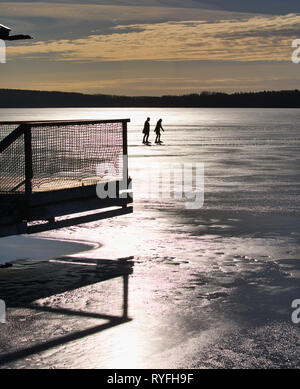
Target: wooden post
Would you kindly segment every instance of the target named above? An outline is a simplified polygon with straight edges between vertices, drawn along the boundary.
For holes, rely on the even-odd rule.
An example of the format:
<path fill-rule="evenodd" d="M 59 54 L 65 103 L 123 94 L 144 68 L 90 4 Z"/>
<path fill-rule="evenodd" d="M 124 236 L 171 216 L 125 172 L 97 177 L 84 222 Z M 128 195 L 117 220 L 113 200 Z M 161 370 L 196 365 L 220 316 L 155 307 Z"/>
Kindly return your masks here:
<path fill-rule="evenodd" d="M 25 158 L 25 194 L 27 206 L 29 202 L 32 192 L 32 181 L 31 181 L 33 177 L 32 160 L 32 136 L 31 127 L 28 126 L 25 130 L 24 135 Z"/>
<path fill-rule="evenodd" d="M 123 155 L 127 155 L 128 153 L 128 147 L 127 130 L 127 121 L 123 121 L 122 123 L 123 135 Z"/>
<path fill-rule="evenodd" d="M 123 181 L 121 185 L 122 189 L 123 189 L 127 190 L 128 186 L 128 162 L 127 158 L 128 152 L 128 144 L 127 125 L 127 121 L 123 121 L 122 123 L 123 135 L 123 164 L 122 181 Z M 127 204 L 122 205 L 122 207 L 123 209 L 127 207 Z"/>

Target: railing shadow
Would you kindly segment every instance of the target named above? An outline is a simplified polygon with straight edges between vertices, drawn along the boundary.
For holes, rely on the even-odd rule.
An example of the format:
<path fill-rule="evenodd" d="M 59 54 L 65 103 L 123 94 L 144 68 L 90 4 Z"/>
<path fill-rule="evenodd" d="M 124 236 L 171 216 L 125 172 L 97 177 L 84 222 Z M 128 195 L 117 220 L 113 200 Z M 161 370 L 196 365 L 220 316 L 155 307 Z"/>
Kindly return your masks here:
<path fill-rule="evenodd" d="M 3 269 L 0 273 L 0 297 L 6 301 L 7 307 L 13 308 L 28 308 L 32 310 L 57 314 L 87 318 L 92 318 L 106 321 L 105 323 L 86 329 L 78 331 L 62 336 L 19 350 L 14 351 L 0 355 L 0 366 L 6 364 L 13 362 L 50 349 L 97 333 L 132 320 L 128 315 L 128 297 L 129 275 L 133 273 L 133 264 L 132 257 L 115 260 L 99 260 L 79 258 L 64 257 L 64 258 L 32 265 L 25 266 L 16 272 L 14 268 Z M 114 315 L 82 311 L 71 309 L 47 306 L 40 306 L 33 302 L 36 300 L 104 281 L 120 277 L 123 279 L 123 303 L 121 315 Z M 19 293 L 21 288 L 23 293 Z M 52 277 L 56 274 L 56 278 Z"/>

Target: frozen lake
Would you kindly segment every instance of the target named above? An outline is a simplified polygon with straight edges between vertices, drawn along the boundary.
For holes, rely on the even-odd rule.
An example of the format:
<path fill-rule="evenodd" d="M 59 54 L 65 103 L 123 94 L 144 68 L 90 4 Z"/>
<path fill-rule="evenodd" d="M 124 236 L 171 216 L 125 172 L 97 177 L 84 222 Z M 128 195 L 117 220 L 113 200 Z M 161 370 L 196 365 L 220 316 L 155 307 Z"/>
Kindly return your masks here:
<path fill-rule="evenodd" d="M 299 327 L 291 321 L 291 302 L 300 297 L 300 109 L 161 109 L 125 108 L 121 109 L 82 109 L 0 110 L 1 120 L 101 119 L 130 118 L 129 131 L 129 171 L 134 183 L 134 214 L 36 235 L 39 253 L 43 238 L 74 242 L 74 250 L 64 246 L 59 256 L 84 260 L 114 259 L 134 255 L 134 267 L 129 286 L 129 314 L 133 321 L 70 343 L 62 339 L 66 333 L 96 325 L 96 319 L 77 317 L 65 319 L 65 315 L 56 313 L 55 321 L 49 319 L 53 313 L 39 311 L 36 307 L 69 307 L 73 309 L 112 313 L 118 309 L 119 287 L 115 280 L 86 286 L 73 291 L 57 293 L 50 277 L 43 280 L 43 286 L 51 290 L 48 297 L 41 296 L 38 291 L 41 286 L 38 274 L 54 274 L 64 283 L 75 277 L 92 277 L 82 266 L 71 268 L 62 264 L 56 268 L 53 263 L 26 263 L 27 284 L 22 284 L 22 265 L 0 272 L 0 299 L 7 290 L 10 316 L 8 324 L 11 337 L 7 337 L 6 327 L 1 327 L 0 343 L 5 345 L 2 351 L 19 349 L 21 338 L 25 349 L 52 336 L 62 338 L 51 352 L 46 348 L 26 356 L 8 360 L 13 367 L 97 367 L 101 368 L 176 367 L 300 367 L 297 344 L 300 340 Z M 183 200 L 149 197 L 146 178 L 160 166 L 187 163 L 204 163 L 204 206 L 196 210 L 186 209 Z M 162 146 L 142 146 L 142 127 L 148 115 L 151 119 L 150 141 L 154 141 L 154 126 L 159 118 L 163 118 Z M 23 244 L 27 237 L 15 238 L 16 255 L 23 255 L 21 259 L 33 257 L 34 244 Z M 15 289 L 23 289 L 35 304 L 25 309 L 18 300 L 13 303 Z M 12 239 L 1 238 L 0 242 L 2 253 L 1 259 L 12 258 Z M 45 249 L 53 259 L 52 246 L 47 239 Z M 20 327 L 19 319 L 23 320 L 28 324 Z M 94 249 L 86 249 L 89 244 L 95 245 Z M 38 323 L 39 319 L 44 323 L 42 329 Z M 20 244 L 25 250 L 20 254 Z M 43 251 L 42 260 L 48 256 Z"/>
<path fill-rule="evenodd" d="M 299 176 L 300 158 L 299 154 L 300 138 L 300 110 L 296 109 L 155 109 L 133 108 L 89 109 L 13 109 L 0 109 L 0 117 L 4 120 L 88 119 L 130 118 L 129 133 L 130 174 L 134 178 L 136 169 L 147 171 L 149 167 L 167 163 L 203 163 L 205 168 L 205 206 L 215 209 L 223 209 L 244 210 L 252 212 L 273 212 L 293 213 L 299 211 Z M 141 144 L 143 123 L 148 115 L 151 119 L 150 141 L 154 142 L 155 135 L 153 131 L 157 120 L 162 117 L 165 130 L 162 134 L 163 146 L 146 147 Z M 139 190 L 135 193 L 136 197 L 146 199 L 148 193 L 142 193 L 145 186 L 136 181 L 134 181 Z M 137 179 L 142 178 L 139 173 Z"/>

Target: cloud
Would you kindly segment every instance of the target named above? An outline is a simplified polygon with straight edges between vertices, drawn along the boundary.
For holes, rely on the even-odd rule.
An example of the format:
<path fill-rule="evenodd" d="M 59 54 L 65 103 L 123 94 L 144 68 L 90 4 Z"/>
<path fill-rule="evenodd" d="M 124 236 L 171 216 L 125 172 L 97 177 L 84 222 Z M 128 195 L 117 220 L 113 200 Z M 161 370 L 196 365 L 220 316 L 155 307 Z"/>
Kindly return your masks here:
<path fill-rule="evenodd" d="M 297 12 L 299 8 L 299 0 L 253 0 L 248 2 L 237 0 L 186 0 L 184 2 L 185 7 L 216 9 L 245 12 L 250 12 L 272 14 L 280 13 L 278 14 Z M 144 5 L 142 6 L 182 7 L 182 0 L 86 0 L 84 3 L 99 5 L 111 5 L 111 3 L 118 6 L 137 6 Z M 84 0 L 64 0 L 64 3 L 83 3 L 83 1 Z M 18 1 L 12 0 L 11 3 L 24 3 L 29 2 L 26 0 L 20 0 Z M 34 4 L 44 3 L 44 0 L 35 0 Z M 58 0 L 53 0 L 52 3 L 62 3 Z"/>
<path fill-rule="evenodd" d="M 286 1 L 278 0 L 253 0 L 249 1 L 231 0 L 194 0 L 204 6 L 205 4 L 210 7 L 219 9 L 228 10 L 233 10 L 243 12 L 265 13 L 268 14 L 283 14 L 295 12 L 298 12 L 299 8 L 299 0 L 284 0 Z"/>
<path fill-rule="evenodd" d="M 41 42 L 19 46 L 12 46 L 8 48 L 8 59 L 16 56 L 35 57 L 39 55 L 52 54 L 52 58 L 57 61 L 72 61 L 87 62 L 149 60 L 163 61 L 168 60 L 214 60 L 247 61 L 290 61 L 292 40 L 299 37 L 300 17 L 298 13 L 281 16 L 257 16 L 242 20 L 226 20 L 215 22 L 210 22 L 198 20 L 193 21 L 168 22 L 149 24 L 141 24 L 121 25 L 114 27 L 114 32 L 106 35 L 91 35 L 85 39 L 63 40 Z"/>
<path fill-rule="evenodd" d="M 183 2 L 169 0 L 165 1 L 144 0 L 134 1 L 113 1 L 109 3 L 99 4 L 101 1 L 95 4 L 90 1 L 78 3 L 64 0 L 64 2 L 35 2 L 31 1 L 27 2 L 0 2 L 0 7 L 1 23 L 8 25 L 17 33 L 29 33 L 41 40 L 58 39 L 72 39 L 81 38 L 89 36 L 92 32 L 100 34 L 111 34 L 111 28 L 119 24 L 150 23 L 160 23 L 170 21 L 193 20 L 204 20 L 211 21 L 245 17 L 245 14 L 218 10 L 202 9 L 200 5 L 190 0 Z"/>
<path fill-rule="evenodd" d="M 36 18 L 59 19 L 66 19 L 76 21 L 90 20 L 111 22 L 118 21 L 145 21 L 150 22 L 161 19 L 168 20 L 178 20 L 178 18 L 188 20 L 192 18 L 203 18 L 207 20 L 212 20 L 218 18 L 238 17 L 242 17 L 243 13 L 231 11 L 213 10 L 196 5 L 190 1 L 181 2 L 181 6 L 177 6 L 179 2 L 174 3 L 169 1 L 159 2 L 139 1 L 132 4 L 125 2 L 114 2 L 114 4 L 104 4 L 76 3 L 58 2 L 54 4 L 51 2 L 0 2 L 0 14 L 2 18 L 34 18 L 37 24 L 39 22 Z"/>

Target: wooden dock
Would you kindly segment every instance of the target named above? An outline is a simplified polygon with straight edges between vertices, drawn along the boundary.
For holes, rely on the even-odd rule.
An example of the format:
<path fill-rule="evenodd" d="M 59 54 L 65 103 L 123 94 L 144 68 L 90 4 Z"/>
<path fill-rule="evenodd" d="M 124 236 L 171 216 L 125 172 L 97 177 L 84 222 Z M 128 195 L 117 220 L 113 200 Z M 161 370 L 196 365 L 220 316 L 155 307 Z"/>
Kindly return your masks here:
<path fill-rule="evenodd" d="M 132 202 L 132 195 L 129 190 L 131 182 L 127 169 L 127 125 L 129 119 L 116 120 L 27 122 L 5 123 L 0 123 L 0 236 L 23 233 L 33 233 L 120 215 L 132 212 L 132 207 L 127 206 Z M 97 196 L 97 184 L 104 186 L 114 183 L 116 190 L 113 197 L 108 194 L 107 198 L 101 199 Z M 95 213 L 84 216 L 62 219 L 66 215 L 82 213 L 88 211 L 95 211 Z M 100 174 L 96 171 L 98 166 L 103 167 L 104 173 Z M 113 207 L 108 211 L 102 210 Z M 59 222 L 55 219 L 60 216 Z"/>

